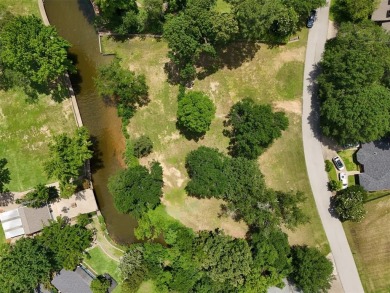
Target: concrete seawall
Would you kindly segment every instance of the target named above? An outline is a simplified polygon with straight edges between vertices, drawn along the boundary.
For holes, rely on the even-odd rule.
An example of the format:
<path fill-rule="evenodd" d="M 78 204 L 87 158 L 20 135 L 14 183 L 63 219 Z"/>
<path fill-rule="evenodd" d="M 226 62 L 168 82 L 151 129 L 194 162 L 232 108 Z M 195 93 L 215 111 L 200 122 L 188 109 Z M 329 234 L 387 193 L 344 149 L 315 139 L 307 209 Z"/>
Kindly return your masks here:
<path fill-rule="evenodd" d="M 68 88 L 69 95 L 71 99 L 72 107 L 76 123 L 78 127 L 79 127 L 83 126 L 83 124 L 80 113 L 76 98 L 74 92 L 68 73 L 67 72 L 64 76 L 64 81 L 66 85 Z M 48 26 L 50 23 L 48 19 L 44 5 L 44 0 L 38 0 L 38 4 L 41 17 L 44 24 Z"/>

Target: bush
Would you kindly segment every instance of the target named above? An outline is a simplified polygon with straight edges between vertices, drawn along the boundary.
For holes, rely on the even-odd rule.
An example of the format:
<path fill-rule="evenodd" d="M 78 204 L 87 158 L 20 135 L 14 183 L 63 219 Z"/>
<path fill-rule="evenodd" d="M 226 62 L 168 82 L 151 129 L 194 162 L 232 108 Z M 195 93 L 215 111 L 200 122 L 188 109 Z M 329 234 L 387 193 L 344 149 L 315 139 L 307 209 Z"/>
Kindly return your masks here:
<path fill-rule="evenodd" d="M 326 172 L 330 172 L 332 170 L 333 166 L 332 162 L 330 160 L 326 160 L 325 163 L 325 170 Z"/>
<path fill-rule="evenodd" d="M 330 180 L 328 183 L 328 189 L 331 191 L 336 191 L 340 189 L 341 189 L 342 186 L 340 181 L 336 180 Z"/>
<path fill-rule="evenodd" d="M 138 158 L 143 157 L 148 155 L 152 152 L 153 148 L 153 143 L 149 137 L 144 135 L 142 135 L 135 141 L 133 145 L 134 151 L 134 156 Z"/>
<path fill-rule="evenodd" d="M 110 281 L 103 276 L 96 276 L 98 277 L 91 281 L 90 288 L 93 293 L 107 293 L 108 290 L 110 286 Z"/>
<path fill-rule="evenodd" d="M 127 141 L 126 139 L 126 147 L 125 151 L 123 155 L 123 159 L 124 159 L 126 165 L 130 168 L 138 166 L 139 164 L 138 158 L 134 155 L 134 146 L 132 142 L 128 139 Z"/>
<path fill-rule="evenodd" d="M 79 214 L 76 219 L 78 225 L 84 227 L 88 225 L 91 221 L 91 220 L 88 214 Z"/>
<path fill-rule="evenodd" d="M 360 222 L 364 217 L 366 213 L 364 206 L 364 202 L 367 197 L 367 193 L 361 186 L 357 185 L 356 186 L 352 186 L 340 191 L 336 196 L 332 198 L 332 204 L 338 216 L 341 221 L 347 221 L 347 220 L 355 222 Z"/>

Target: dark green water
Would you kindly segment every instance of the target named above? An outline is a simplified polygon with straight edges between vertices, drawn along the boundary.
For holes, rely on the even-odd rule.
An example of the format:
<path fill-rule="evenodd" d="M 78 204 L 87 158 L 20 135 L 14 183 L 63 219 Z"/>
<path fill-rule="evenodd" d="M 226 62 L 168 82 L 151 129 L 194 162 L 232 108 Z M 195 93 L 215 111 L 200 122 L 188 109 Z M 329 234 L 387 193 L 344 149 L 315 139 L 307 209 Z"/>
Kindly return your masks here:
<path fill-rule="evenodd" d="M 102 99 L 96 94 L 93 79 L 96 74 L 97 66 L 110 62 L 111 57 L 105 57 L 100 54 L 97 34 L 92 24 L 93 10 L 89 0 L 45 0 L 45 7 L 50 23 L 57 28 L 59 34 L 73 45 L 70 52 L 75 58 L 79 76 L 73 76 L 72 79 L 83 123 L 89 130 L 91 135 L 97 139 L 101 163 L 92 162 L 92 166 L 102 165 L 92 174 L 95 192 L 100 209 L 105 219 L 110 236 L 118 243 L 130 243 L 136 241 L 133 232 L 137 220 L 127 215 L 119 214 L 114 207 L 112 196 L 109 192 L 107 186 L 108 178 L 124 166 L 121 157 L 125 147 L 125 141 L 121 131 L 121 121 L 117 116 L 115 108 L 106 106 Z"/>

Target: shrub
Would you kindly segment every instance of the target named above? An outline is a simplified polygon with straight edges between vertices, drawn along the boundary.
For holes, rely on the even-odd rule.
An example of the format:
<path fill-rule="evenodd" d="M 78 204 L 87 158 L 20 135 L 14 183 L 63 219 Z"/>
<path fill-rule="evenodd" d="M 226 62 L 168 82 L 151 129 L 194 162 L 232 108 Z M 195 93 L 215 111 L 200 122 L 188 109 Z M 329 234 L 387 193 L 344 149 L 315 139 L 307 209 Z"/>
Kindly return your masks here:
<path fill-rule="evenodd" d="M 342 185 L 341 187 L 341 182 L 337 180 L 330 180 L 328 183 L 328 189 L 331 191 L 336 191 L 340 189 L 341 189 Z"/>
<path fill-rule="evenodd" d="M 367 197 L 367 193 L 361 186 L 355 185 L 357 186 L 352 186 L 340 191 L 332 200 L 332 204 L 341 221 L 347 221 L 347 220 L 355 222 L 360 222 L 364 217 L 366 213 L 364 206 L 364 202 Z"/>
<path fill-rule="evenodd" d="M 330 172 L 332 170 L 333 166 L 332 162 L 330 160 L 326 160 L 325 163 L 325 170 L 326 172 Z"/>
<path fill-rule="evenodd" d="M 153 148 L 153 143 L 149 137 L 144 135 L 142 135 L 134 142 L 133 146 L 134 152 L 134 156 L 138 158 L 143 157 L 148 155 L 152 152 Z"/>

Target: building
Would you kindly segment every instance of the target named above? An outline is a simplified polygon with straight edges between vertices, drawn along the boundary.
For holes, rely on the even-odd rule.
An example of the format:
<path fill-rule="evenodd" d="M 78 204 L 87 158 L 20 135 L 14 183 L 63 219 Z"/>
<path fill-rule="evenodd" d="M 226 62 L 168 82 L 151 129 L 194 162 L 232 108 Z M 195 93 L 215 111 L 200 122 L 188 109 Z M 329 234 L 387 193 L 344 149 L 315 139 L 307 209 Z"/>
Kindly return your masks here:
<path fill-rule="evenodd" d="M 22 207 L 17 208 L 0 214 L 0 220 L 5 234 L 5 238 L 8 239 L 19 236 L 24 235 L 29 235 L 33 234 L 42 230 L 44 226 L 48 224 L 52 217 L 50 212 L 48 206 L 40 208 L 30 208 L 22 206 Z"/>
<path fill-rule="evenodd" d="M 63 269 L 54 277 L 51 283 L 59 292 L 64 293 L 92 293 L 90 286 L 91 282 L 95 278 L 94 274 L 82 266 L 78 266 L 75 271 L 71 271 Z M 112 292 L 117 285 L 116 281 L 107 274 L 103 276 L 111 281 L 111 285 L 108 292 Z"/>
<path fill-rule="evenodd" d="M 357 161 L 361 164 L 362 168 L 362 173 L 359 174 L 359 183 L 365 190 L 370 191 L 386 190 L 390 190 L 390 138 L 363 144 L 357 153 Z"/>
<path fill-rule="evenodd" d="M 380 0 L 380 2 L 377 8 L 373 13 L 370 20 L 374 21 L 382 26 L 385 30 L 390 31 L 390 1 L 388 0 Z"/>

